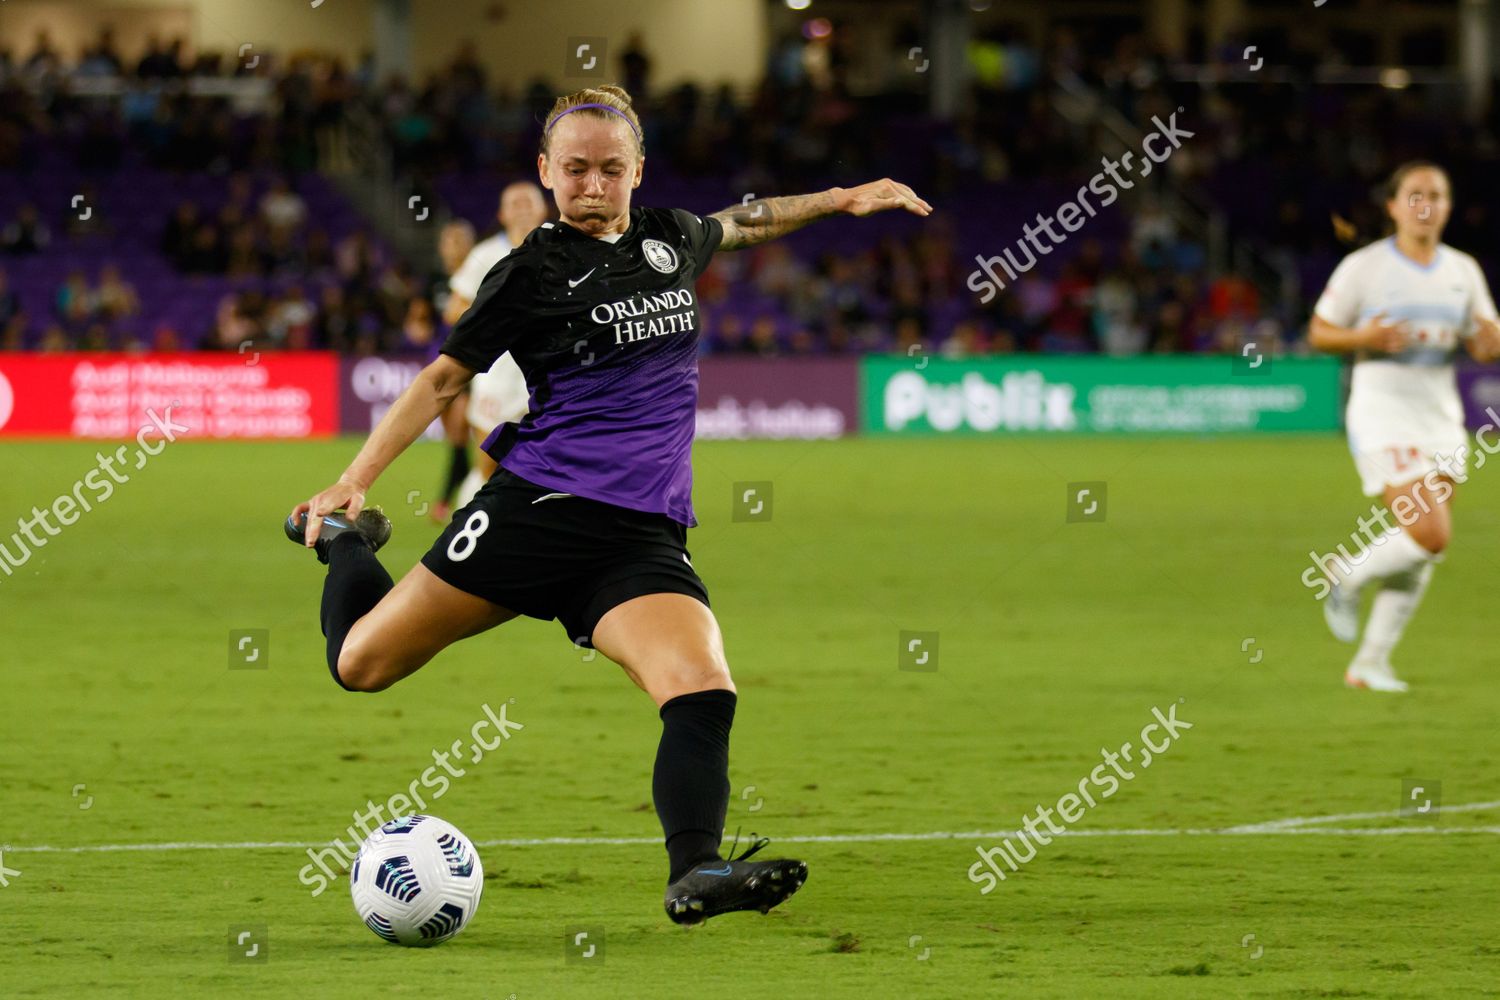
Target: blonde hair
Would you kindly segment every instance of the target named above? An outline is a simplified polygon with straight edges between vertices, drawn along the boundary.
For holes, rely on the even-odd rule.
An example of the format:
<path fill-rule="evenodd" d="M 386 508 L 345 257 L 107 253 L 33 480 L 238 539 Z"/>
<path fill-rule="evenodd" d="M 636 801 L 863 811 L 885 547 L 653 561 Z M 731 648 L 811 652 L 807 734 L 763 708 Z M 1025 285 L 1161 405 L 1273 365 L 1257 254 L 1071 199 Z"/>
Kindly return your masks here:
<path fill-rule="evenodd" d="M 635 139 L 637 158 L 644 158 L 644 144 L 640 122 L 633 108 L 631 96 L 622 88 L 611 84 L 581 90 L 557 99 L 545 121 L 540 146 L 540 153 L 544 156 L 550 156 L 550 137 L 552 129 L 559 119 L 568 114 L 587 115 L 596 119 L 610 121 L 624 119 L 630 126 Z"/>

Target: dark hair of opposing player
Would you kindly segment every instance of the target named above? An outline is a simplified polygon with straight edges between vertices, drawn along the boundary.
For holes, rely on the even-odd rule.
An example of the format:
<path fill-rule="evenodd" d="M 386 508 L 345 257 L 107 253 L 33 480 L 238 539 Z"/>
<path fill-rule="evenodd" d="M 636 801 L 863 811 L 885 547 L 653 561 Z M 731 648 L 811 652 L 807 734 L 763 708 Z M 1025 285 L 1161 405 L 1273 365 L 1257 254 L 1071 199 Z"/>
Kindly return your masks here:
<path fill-rule="evenodd" d="M 1410 174 L 1419 170 L 1433 170 L 1443 175 L 1444 179 L 1448 181 L 1451 191 L 1451 179 L 1443 167 L 1431 161 L 1423 160 L 1410 160 L 1397 167 L 1386 182 L 1383 201 L 1393 200 L 1397 195 L 1404 181 Z"/>
<path fill-rule="evenodd" d="M 1418 159 L 1407 161 L 1398 166 L 1381 186 L 1378 201 L 1383 211 L 1386 203 L 1396 198 L 1404 181 L 1410 174 L 1419 170 L 1434 170 L 1441 174 L 1448 183 L 1451 193 L 1452 183 L 1447 171 L 1440 165 L 1431 161 Z M 1357 246 L 1374 241 L 1364 239 L 1357 225 L 1334 212 L 1331 218 L 1336 238 L 1346 245 Z M 1386 213 L 1381 234 L 1374 239 L 1387 238 L 1395 232 L 1394 222 Z"/>
<path fill-rule="evenodd" d="M 543 156 L 550 156 L 550 138 L 553 127 L 559 118 L 582 105 L 592 104 L 603 105 L 613 111 L 597 107 L 587 107 L 570 112 L 574 115 L 586 115 L 600 120 L 613 121 L 624 120 L 629 123 L 636 141 L 637 158 L 644 158 L 644 144 L 640 121 L 633 107 L 631 96 L 620 86 L 609 84 L 584 89 L 558 98 L 545 119 L 539 150 Z"/>

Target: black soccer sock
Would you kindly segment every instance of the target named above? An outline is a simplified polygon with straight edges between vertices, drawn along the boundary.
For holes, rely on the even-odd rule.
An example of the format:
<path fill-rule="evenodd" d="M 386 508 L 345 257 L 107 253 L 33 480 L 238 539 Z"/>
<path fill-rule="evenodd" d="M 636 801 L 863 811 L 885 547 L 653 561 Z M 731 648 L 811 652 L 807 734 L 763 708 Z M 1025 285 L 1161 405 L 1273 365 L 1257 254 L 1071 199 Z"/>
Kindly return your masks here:
<path fill-rule="evenodd" d="M 680 695 L 666 702 L 659 711 L 664 724 L 653 776 L 653 800 L 663 828 L 670 866 L 669 883 L 681 878 L 695 863 L 720 857 L 719 851 L 730 792 L 728 776 L 728 743 L 738 696 L 732 691 L 717 689 Z"/>
<path fill-rule="evenodd" d="M 339 676 L 337 666 L 340 652 L 349 631 L 360 618 L 369 613 L 394 585 L 391 578 L 367 543 L 353 531 L 333 539 L 327 546 L 329 565 L 322 598 L 321 619 L 323 632 L 327 639 L 327 662 L 334 681 L 347 690 Z"/>
<path fill-rule="evenodd" d="M 445 501 L 451 502 L 458 488 L 469 473 L 471 467 L 468 447 L 466 442 L 465 444 L 451 446 L 451 455 L 446 484 L 442 495 Z"/>

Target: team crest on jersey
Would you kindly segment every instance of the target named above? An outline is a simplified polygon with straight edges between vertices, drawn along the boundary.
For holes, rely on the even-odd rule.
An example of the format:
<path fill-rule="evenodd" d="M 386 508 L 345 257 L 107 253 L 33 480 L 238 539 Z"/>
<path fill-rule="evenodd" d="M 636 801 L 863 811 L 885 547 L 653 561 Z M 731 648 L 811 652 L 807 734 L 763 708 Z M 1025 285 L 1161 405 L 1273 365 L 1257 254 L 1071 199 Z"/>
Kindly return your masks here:
<path fill-rule="evenodd" d="M 658 240 L 652 239 L 645 239 L 642 245 L 645 258 L 652 267 L 660 272 L 670 274 L 678 269 L 678 257 L 672 247 Z"/>

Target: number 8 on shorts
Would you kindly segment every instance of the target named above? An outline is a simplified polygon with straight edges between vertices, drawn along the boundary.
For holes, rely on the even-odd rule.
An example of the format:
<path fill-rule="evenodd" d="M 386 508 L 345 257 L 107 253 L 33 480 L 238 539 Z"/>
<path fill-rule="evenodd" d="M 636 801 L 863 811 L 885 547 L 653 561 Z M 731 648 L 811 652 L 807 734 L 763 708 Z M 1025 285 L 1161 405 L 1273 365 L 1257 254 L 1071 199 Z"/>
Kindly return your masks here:
<path fill-rule="evenodd" d="M 488 513 L 483 510 L 476 510 L 470 516 L 463 527 L 452 539 L 447 550 L 447 557 L 454 562 L 463 562 L 475 551 L 479 537 L 489 528 L 490 521 Z"/>

